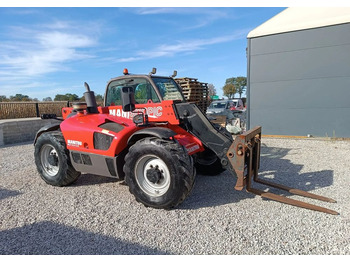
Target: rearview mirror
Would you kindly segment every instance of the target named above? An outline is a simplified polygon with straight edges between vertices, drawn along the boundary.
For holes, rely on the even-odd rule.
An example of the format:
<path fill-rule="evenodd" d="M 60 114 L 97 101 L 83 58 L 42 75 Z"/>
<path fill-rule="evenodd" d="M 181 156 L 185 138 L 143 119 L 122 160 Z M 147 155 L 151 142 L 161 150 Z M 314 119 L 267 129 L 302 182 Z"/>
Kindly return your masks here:
<path fill-rule="evenodd" d="M 134 91 L 133 87 L 127 86 L 126 87 L 122 87 L 121 91 L 122 105 L 122 110 L 125 112 L 131 111 L 135 110 L 135 104 Z"/>

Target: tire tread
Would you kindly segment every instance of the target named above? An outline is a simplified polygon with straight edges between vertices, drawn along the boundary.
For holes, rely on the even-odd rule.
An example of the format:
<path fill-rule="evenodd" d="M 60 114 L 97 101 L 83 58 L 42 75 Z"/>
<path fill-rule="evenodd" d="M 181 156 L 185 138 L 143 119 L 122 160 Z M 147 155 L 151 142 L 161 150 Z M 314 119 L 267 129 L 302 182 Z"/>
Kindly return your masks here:
<path fill-rule="evenodd" d="M 137 201 L 142 203 L 146 206 L 151 206 L 155 208 L 171 209 L 177 206 L 184 201 L 191 191 L 194 185 L 195 178 L 196 174 L 192 158 L 183 147 L 177 142 L 169 140 L 164 140 L 154 137 L 148 137 L 138 141 L 130 147 L 129 151 L 125 158 L 125 164 L 123 170 L 126 175 L 126 182 L 129 186 L 129 190 L 135 197 Z M 174 163 L 178 168 L 178 172 L 180 176 L 183 181 L 184 187 L 176 190 L 181 190 L 180 197 L 176 199 L 165 205 L 158 206 L 146 203 L 138 197 L 137 189 L 130 177 L 132 172 L 131 160 L 134 156 L 136 152 L 140 150 L 143 146 L 151 144 L 162 148 L 171 154 Z"/>

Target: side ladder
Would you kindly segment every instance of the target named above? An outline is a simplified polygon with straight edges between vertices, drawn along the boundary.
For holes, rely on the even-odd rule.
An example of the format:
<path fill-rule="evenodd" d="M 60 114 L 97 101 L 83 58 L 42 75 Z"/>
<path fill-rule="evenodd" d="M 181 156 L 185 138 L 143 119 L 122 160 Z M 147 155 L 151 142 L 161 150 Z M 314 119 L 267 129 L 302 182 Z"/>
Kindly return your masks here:
<path fill-rule="evenodd" d="M 261 127 L 256 127 L 242 134 L 237 136 L 233 143 L 227 152 L 227 156 L 237 175 L 237 182 L 235 188 L 237 190 L 241 190 L 246 186 L 246 191 L 260 196 L 266 198 L 295 206 L 322 212 L 335 215 L 339 215 L 339 212 L 304 202 L 292 199 L 272 193 L 263 191 L 252 187 L 252 180 L 256 183 L 267 185 L 267 186 L 287 191 L 292 194 L 328 202 L 337 203 L 333 199 L 321 196 L 297 189 L 264 180 L 258 177 L 258 173 L 260 162 L 261 136 Z"/>

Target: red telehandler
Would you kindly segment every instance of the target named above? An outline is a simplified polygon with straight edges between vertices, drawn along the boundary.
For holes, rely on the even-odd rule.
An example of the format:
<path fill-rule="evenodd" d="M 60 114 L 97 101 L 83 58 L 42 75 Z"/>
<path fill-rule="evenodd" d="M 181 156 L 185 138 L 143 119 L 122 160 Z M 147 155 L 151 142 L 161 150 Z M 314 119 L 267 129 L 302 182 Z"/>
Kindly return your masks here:
<path fill-rule="evenodd" d="M 171 77 L 156 76 L 154 68 L 149 75 L 133 75 L 124 70 L 124 75 L 110 80 L 107 85 L 103 107 L 97 107 L 94 94 L 85 82 L 85 103 L 74 103 L 72 108 L 62 108 L 63 121 L 59 124 L 44 127 L 38 131 L 34 142 L 35 148 L 35 162 L 41 178 L 47 183 L 54 186 L 66 186 L 77 180 L 81 173 L 90 173 L 114 178 L 125 181 L 136 200 L 150 207 L 168 209 L 178 206 L 188 196 L 194 185 L 197 167 L 212 173 L 227 170 L 237 177 L 235 190 L 241 190 L 245 187 L 247 191 L 266 198 L 289 204 L 332 214 L 339 214 L 335 211 L 252 188 L 252 181 L 288 191 L 292 193 L 334 203 L 334 200 L 295 189 L 258 179 L 261 141 L 261 127 L 256 127 L 238 136 L 234 140 L 230 133 L 209 121 L 205 114 L 193 103 L 186 102 L 181 89 L 174 80 L 175 74 Z M 44 115 L 43 118 L 56 116 Z"/>

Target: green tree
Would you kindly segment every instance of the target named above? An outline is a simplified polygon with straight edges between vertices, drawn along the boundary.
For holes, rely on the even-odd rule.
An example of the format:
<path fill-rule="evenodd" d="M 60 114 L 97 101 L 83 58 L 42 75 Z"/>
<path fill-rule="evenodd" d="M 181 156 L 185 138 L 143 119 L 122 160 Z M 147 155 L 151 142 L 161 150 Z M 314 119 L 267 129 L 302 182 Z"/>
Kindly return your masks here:
<path fill-rule="evenodd" d="M 95 96 L 97 102 L 103 102 L 104 98 L 102 95 L 98 94 Z"/>
<path fill-rule="evenodd" d="M 66 98 L 65 95 L 60 94 L 56 94 L 55 99 L 54 97 L 54 101 L 68 101 L 64 99 Z"/>
<path fill-rule="evenodd" d="M 234 77 L 226 79 L 225 84 L 234 84 L 235 82 L 235 78 Z"/>
<path fill-rule="evenodd" d="M 216 89 L 214 85 L 212 84 L 208 84 L 208 96 L 211 97 L 215 95 L 216 95 Z"/>
<path fill-rule="evenodd" d="M 226 84 L 232 84 L 234 85 L 236 89 L 236 93 L 238 93 L 240 98 L 241 98 L 243 93 L 246 89 L 247 83 L 247 78 L 242 76 L 237 76 L 239 77 L 234 77 L 226 79 L 225 85 Z"/>
<path fill-rule="evenodd" d="M 73 94 L 68 93 L 64 95 L 58 94 L 55 96 L 54 101 L 78 101 L 80 99 L 78 95 L 74 94 Z"/>
<path fill-rule="evenodd" d="M 19 94 L 14 95 L 16 96 L 10 96 L 10 100 L 13 101 L 32 101 L 32 99 L 27 95 Z"/>
<path fill-rule="evenodd" d="M 6 102 L 10 100 L 4 95 L 0 95 L 0 102 Z"/>
<path fill-rule="evenodd" d="M 238 76 L 240 77 L 237 77 L 235 83 L 236 83 L 235 85 L 240 98 L 241 98 L 243 93 L 246 89 L 247 85 L 247 78 L 242 76 Z"/>
<path fill-rule="evenodd" d="M 99 94 L 95 94 L 95 98 L 97 103 L 103 103 L 104 98 L 103 96 Z M 79 101 L 84 102 L 85 102 L 85 98 L 83 95 L 79 100 Z"/>
<path fill-rule="evenodd" d="M 224 87 L 223 88 L 223 93 L 225 97 L 226 95 L 229 99 L 233 98 L 236 93 L 237 93 L 235 85 L 234 85 L 231 83 L 226 83 Z"/>
<path fill-rule="evenodd" d="M 43 98 L 43 101 L 50 101 L 48 102 L 52 101 L 52 98 L 51 97 L 50 97 Z"/>

